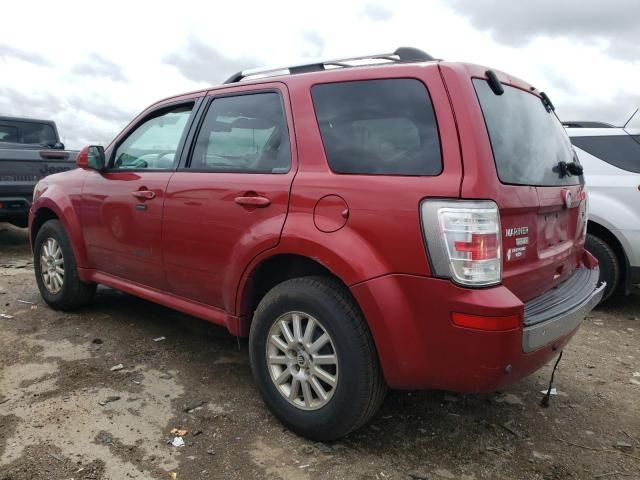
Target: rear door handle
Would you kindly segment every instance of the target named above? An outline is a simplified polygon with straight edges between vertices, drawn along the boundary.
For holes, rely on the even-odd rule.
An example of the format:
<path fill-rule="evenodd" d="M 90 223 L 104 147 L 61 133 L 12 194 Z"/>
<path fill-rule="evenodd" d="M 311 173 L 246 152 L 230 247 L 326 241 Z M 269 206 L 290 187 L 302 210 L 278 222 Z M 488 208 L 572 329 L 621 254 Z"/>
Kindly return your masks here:
<path fill-rule="evenodd" d="M 139 190 L 137 191 L 131 192 L 133 196 L 142 201 L 150 200 L 154 198 L 155 198 L 156 194 L 152 191 L 148 190 Z"/>
<path fill-rule="evenodd" d="M 242 206 L 248 207 L 263 208 L 268 206 L 272 203 L 268 198 L 260 196 L 239 196 L 234 199 L 235 203 Z"/>

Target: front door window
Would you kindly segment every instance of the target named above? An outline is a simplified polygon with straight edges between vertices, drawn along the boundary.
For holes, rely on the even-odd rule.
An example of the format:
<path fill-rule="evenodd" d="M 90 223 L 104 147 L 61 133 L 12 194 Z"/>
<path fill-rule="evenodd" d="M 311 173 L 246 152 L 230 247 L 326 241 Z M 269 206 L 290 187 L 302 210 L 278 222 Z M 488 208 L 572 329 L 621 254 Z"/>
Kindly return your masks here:
<path fill-rule="evenodd" d="M 147 120 L 136 128 L 117 148 L 113 160 L 112 169 L 148 169 L 158 170 L 173 169 L 177 160 L 176 154 L 186 127 L 193 105 L 184 105 L 163 111 Z"/>

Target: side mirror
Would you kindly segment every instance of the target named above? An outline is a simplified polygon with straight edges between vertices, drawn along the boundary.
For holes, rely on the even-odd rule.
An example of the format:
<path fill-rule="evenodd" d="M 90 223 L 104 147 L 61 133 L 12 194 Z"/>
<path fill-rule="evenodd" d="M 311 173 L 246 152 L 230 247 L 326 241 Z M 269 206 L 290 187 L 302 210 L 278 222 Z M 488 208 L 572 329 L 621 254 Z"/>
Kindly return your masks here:
<path fill-rule="evenodd" d="M 99 171 L 104 170 L 106 161 L 105 156 L 104 147 L 100 146 L 86 146 L 78 154 L 76 158 L 76 165 L 80 168 L 87 169 L 91 169 Z"/>

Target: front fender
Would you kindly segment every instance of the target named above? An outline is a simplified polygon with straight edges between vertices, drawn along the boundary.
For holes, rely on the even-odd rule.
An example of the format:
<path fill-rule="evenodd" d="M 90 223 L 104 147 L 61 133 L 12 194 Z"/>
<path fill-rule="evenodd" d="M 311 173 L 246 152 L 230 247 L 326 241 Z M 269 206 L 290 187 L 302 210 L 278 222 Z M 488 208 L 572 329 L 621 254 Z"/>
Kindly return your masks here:
<path fill-rule="evenodd" d="M 77 169 L 56 176 L 56 181 L 52 182 L 47 178 L 44 190 L 31 206 L 32 218 L 37 218 L 39 210 L 47 209 L 53 212 L 62 223 L 69 237 L 78 268 L 89 268 L 87 260 L 86 247 L 78 213 L 80 206 L 83 185 L 85 175 L 83 170 Z M 30 223 L 30 235 L 33 235 L 31 241 L 35 240 L 32 230 L 33 219 Z"/>

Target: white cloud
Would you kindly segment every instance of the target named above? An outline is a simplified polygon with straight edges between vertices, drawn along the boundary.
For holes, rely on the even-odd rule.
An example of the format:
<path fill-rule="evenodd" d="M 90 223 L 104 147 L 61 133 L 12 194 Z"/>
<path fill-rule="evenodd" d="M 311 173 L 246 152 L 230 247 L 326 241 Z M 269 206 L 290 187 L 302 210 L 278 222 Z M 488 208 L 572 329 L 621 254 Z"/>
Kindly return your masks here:
<path fill-rule="evenodd" d="M 53 18 L 49 1 L 36 0 L 29 2 L 11 2 L 3 6 L 3 27 L 0 31 L 0 115 L 36 116 L 55 119 L 68 146 L 77 148 L 87 143 L 107 143 L 136 113 L 162 97 L 219 83 L 236 70 L 261 64 L 270 65 L 295 64 L 308 57 L 336 57 L 394 50 L 398 46 L 415 46 L 446 60 L 481 63 L 523 78 L 549 94 L 563 117 L 618 122 L 633 111 L 633 104 L 640 101 L 640 62 L 613 50 L 617 38 L 615 28 L 604 28 L 588 41 L 576 41 L 577 27 L 567 27 L 566 36 L 555 20 L 528 30 L 525 36 L 509 43 L 509 21 L 490 23 L 487 15 L 470 16 L 468 5 L 453 7 L 446 0 L 407 1 L 343 1 L 331 0 L 318 4 L 287 0 L 275 3 L 254 0 L 242 2 L 161 2 L 112 0 L 98 9 L 93 2 L 57 1 Z M 543 19 L 566 18 L 566 9 L 546 0 Z M 523 20 L 510 10 L 488 5 L 496 15 Z"/>

